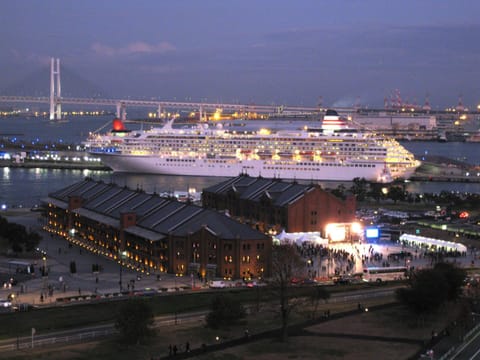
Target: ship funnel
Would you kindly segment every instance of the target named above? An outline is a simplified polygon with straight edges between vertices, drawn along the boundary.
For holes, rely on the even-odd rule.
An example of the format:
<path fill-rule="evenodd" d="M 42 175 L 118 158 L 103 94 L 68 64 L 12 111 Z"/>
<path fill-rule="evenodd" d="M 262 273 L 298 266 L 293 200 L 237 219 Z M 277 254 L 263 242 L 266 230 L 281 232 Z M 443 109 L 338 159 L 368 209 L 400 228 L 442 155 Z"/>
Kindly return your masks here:
<path fill-rule="evenodd" d="M 325 116 L 339 116 L 337 111 L 332 109 L 327 109 L 329 110 L 326 110 Z"/>
<path fill-rule="evenodd" d="M 113 121 L 112 125 L 113 131 L 118 132 L 125 131 L 126 129 L 124 124 L 121 119 L 117 118 L 116 117 Z"/>
<path fill-rule="evenodd" d="M 328 110 L 327 110 L 324 116 L 322 124 L 322 128 L 323 130 L 328 132 L 332 132 L 335 130 L 345 129 L 348 128 L 346 119 L 339 116 L 338 112 L 334 110 L 330 109 Z"/>

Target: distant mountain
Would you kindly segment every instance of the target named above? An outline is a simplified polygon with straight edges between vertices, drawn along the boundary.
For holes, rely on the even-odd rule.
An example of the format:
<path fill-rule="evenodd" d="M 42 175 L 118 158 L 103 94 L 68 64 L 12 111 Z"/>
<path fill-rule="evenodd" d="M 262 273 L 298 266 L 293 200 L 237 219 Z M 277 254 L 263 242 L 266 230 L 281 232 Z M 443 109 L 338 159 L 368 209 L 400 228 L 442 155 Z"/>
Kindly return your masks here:
<path fill-rule="evenodd" d="M 40 97 L 49 96 L 50 92 L 50 67 L 43 67 L 37 71 L 18 81 L 0 90 L 0 95 L 21 96 L 38 96 Z M 83 78 L 68 68 L 61 66 L 61 96 L 66 97 L 93 98 L 112 98 L 107 92 L 98 85 L 87 79 Z"/>

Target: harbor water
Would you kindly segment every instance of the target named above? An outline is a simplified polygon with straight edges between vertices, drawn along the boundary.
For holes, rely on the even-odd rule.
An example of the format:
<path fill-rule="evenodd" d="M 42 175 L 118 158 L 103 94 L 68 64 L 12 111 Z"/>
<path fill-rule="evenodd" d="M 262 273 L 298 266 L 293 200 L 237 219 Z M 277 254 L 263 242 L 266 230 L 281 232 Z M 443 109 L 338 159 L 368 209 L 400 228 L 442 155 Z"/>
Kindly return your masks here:
<path fill-rule="evenodd" d="M 73 170 L 10 168 L 0 168 L 0 205 L 30 207 L 40 203 L 41 199 L 47 197 L 49 193 L 70 185 L 87 177 L 108 182 L 113 182 L 121 186 L 157 193 L 179 191 L 186 191 L 192 187 L 197 191 L 226 179 L 217 177 L 173 176 L 130 174 L 115 174 L 109 171 Z M 16 117 L 0 118 L 0 136 L 4 138 L 45 143 L 56 143 L 79 144 L 88 136 L 89 132 L 102 128 L 106 131 L 110 128 L 112 117 L 108 116 L 95 117 L 89 116 L 73 117 L 67 121 L 55 123 L 45 118 L 34 118 Z M 401 143 L 420 160 L 424 160 L 431 156 L 441 156 L 475 165 L 480 165 L 480 144 L 476 143 L 450 142 L 445 143 L 437 142 L 420 142 L 413 141 Z M 480 183 L 428 182 L 411 182 L 406 184 L 406 190 L 415 193 L 438 193 L 442 191 L 448 191 L 480 193 Z M 126 125 L 131 128 L 150 128 L 151 124 L 134 123 Z M 335 188 L 340 183 L 330 182 L 319 182 L 325 188 Z"/>

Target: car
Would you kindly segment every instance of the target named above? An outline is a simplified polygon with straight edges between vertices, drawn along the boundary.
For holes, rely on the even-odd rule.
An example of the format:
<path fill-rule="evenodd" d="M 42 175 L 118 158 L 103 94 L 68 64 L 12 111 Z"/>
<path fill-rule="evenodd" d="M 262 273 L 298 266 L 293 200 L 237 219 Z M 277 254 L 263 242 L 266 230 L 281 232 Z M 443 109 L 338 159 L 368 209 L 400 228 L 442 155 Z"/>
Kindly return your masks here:
<path fill-rule="evenodd" d="M 334 279 L 334 284 L 338 285 L 342 285 L 351 284 L 351 282 L 352 282 L 350 278 L 342 277 L 338 277 Z"/>
<path fill-rule="evenodd" d="M 210 281 L 209 286 L 211 288 L 225 288 L 226 286 L 226 285 L 224 281 L 220 281 L 214 280 L 215 281 Z"/>
<path fill-rule="evenodd" d="M 309 278 L 302 280 L 302 285 L 317 285 L 317 281 L 316 281 L 313 279 L 307 279 Z"/>
<path fill-rule="evenodd" d="M 2 307 L 6 308 L 11 307 L 12 304 L 10 300 L 2 299 L 0 299 L 0 307 Z"/>
<path fill-rule="evenodd" d="M 12 307 L 13 311 L 20 312 L 26 311 L 30 311 L 35 309 L 35 306 L 32 305 L 27 303 L 21 303 Z"/>

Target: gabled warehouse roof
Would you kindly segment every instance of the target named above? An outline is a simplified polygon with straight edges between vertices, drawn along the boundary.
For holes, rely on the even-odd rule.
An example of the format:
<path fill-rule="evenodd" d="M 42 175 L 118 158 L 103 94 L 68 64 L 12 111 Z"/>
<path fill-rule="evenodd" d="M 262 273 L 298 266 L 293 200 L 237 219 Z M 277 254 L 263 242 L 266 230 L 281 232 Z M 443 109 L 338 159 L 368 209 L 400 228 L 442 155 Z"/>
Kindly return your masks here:
<path fill-rule="evenodd" d="M 314 189 L 315 185 L 305 185 L 294 182 L 288 182 L 277 179 L 268 179 L 260 177 L 255 178 L 247 175 L 241 175 L 237 177 L 204 189 L 204 192 L 219 194 L 224 195 L 230 191 L 235 191 L 240 199 L 258 202 L 265 196 L 272 200 L 274 206 L 284 206 L 301 197 L 306 193 Z"/>
<path fill-rule="evenodd" d="M 99 222 L 113 226 L 120 226 L 119 219 L 121 213 L 131 212 L 136 214 L 136 225 L 125 229 L 126 232 L 154 241 L 162 239 L 170 234 L 182 236 L 197 232 L 205 228 L 209 231 L 224 239 L 247 239 L 252 240 L 269 238 L 264 234 L 247 225 L 241 224 L 223 214 L 197 206 L 161 197 L 155 194 L 147 194 L 140 190 L 135 191 L 127 188 L 95 181 L 88 178 L 80 182 L 49 194 L 49 198 L 42 200 L 64 209 L 68 209 L 68 199 L 72 196 L 78 196 L 84 199 L 83 207 L 73 210 L 83 216 Z"/>

